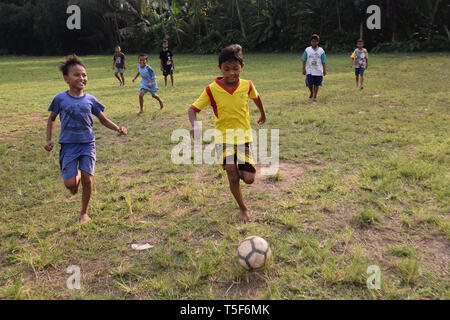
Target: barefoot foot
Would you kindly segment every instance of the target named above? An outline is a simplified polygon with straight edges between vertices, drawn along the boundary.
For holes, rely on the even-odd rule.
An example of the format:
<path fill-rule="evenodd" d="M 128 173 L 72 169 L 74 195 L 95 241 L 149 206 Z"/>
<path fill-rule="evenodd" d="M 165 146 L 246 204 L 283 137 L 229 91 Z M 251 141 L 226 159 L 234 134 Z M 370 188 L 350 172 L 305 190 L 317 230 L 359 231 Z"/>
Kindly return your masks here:
<path fill-rule="evenodd" d="M 85 215 L 81 215 L 80 218 L 80 224 L 84 224 L 90 222 L 91 220 L 91 218 L 87 215 L 89 214 L 83 214 Z"/>
<path fill-rule="evenodd" d="M 241 208 L 240 215 L 239 219 L 243 222 L 246 223 L 248 222 L 251 222 L 250 211 L 248 209 L 242 210 Z"/>
<path fill-rule="evenodd" d="M 158 102 L 160 103 L 160 109 L 161 111 L 164 107 L 164 105 L 162 101 Z"/>

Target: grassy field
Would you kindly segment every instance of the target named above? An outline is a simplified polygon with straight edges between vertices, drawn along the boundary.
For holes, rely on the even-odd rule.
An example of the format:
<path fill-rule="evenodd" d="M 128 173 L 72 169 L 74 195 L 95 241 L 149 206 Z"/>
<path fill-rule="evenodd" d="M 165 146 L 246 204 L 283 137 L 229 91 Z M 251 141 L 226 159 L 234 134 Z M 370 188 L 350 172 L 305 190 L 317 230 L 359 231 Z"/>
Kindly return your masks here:
<path fill-rule="evenodd" d="M 70 196 L 62 184 L 58 160 L 59 146 L 51 153 L 44 151 L 47 108 L 53 96 L 67 88 L 56 67 L 61 58 L 0 57 L 0 298 L 5 299 L 450 299 L 449 263 L 450 259 L 449 185 L 450 55 L 446 54 L 372 55 L 364 91 L 354 89 L 354 78 L 347 55 L 329 55 L 328 72 L 316 106 L 310 103 L 298 55 L 283 54 L 247 55 L 243 78 L 252 80 L 260 93 L 267 111 L 268 122 L 261 128 L 280 129 L 280 172 L 272 177 L 258 176 L 254 185 L 243 187 L 245 198 L 253 211 L 254 223 L 243 224 L 238 221 L 238 208 L 229 191 L 226 176 L 220 166 L 176 165 L 170 161 L 171 150 L 176 144 L 170 140 L 172 131 L 179 128 L 189 129 L 186 109 L 218 74 L 216 56 L 180 55 L 176 57 L 176 89 L 159 89 L 167 108 L 160 112 L 155 100 L 146 97 L 147 113 L 138 117 L 138 84 L 131 84 L 137 59 L 129 55 L 126 88 L 119 88 L 111 70 L 111 56 L 84 57 L 90 79 L 87 90 L 107 106 L 106 115 L 115 122 L 128 128 L 129 136 L 121 137 L 95 122 L 98 161 L 90 212 L 93 222 L 82 226 L 77 222 L 82 195 Z M 239 241 L 250 235 L 260 235 L 269 241 L 273 252 L 272 263 L 260 272 L 248 273 L 237 264 L 236 251 Z M 381 267 L 381 290 L 368 290 L 366 270 L 371 264 Z M 81 290 L 68 290 L 66 268 L 77 264 L 81 270 Z M 213 127 L 213 113 L 200 113 L 205 129 Z M 131 250 L 131 243 L 148 243 L 155 247 L 141 252 Z M 256 126 L 258 111 L 251 102 L 252 125 Z M 150 64 L 159 69 L 156 55 L 151 55 Z M 163 88 L 163 79 L 158 69 L 158 83 Z"/>

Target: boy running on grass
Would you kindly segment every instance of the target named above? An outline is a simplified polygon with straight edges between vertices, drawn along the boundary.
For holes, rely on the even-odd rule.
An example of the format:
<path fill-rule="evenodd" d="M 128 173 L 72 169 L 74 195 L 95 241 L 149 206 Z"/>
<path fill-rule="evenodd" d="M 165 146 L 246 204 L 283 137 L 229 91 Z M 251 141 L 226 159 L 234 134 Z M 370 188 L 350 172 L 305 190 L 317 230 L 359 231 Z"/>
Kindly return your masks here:
<path fill-rule="evenodd" d="M 364 89 L 364 73 L 368 68 L 368 52 L 364 47 L 363 49 L 364 43 L 365 42 L 361 39 L 360 38 L 357 42 L 357 49 L 355 49 L 351 56 L 351 61 L 350 68 L 353 68 L 353 62 L 355 66 L 356 86 L 357 89 L 359 85 L 359 76 L 361 80 L 360 83 L 361 84 L 360 89 Z"/>
<path fill-rule="evenodd" d="M 139 88 L 140 96 L 139 94 L 140 110 L 139 114 L 144 113 L 144 96 L 147 92 L 151 93 L 152 97 L 158 101 L 160 105 L 160 109 L 164 108 L 163 102 L 159 96 L 157 95 L 158 87 L 155 73 L 151 67 L 147 64 L 148 58 L 146 54 L 141 54 L 138 58 L 139 65 L 137 66 L 138 72 L 133 80 L 133 84 L 140 75 L 142 78 Z"/>
<path fill-rule="evenodd" d="M 174 87 L 174 78 L 173 73 L 175 68 L 174 65 L 173 56 L 172 52 L 168 48 L 169 44 L 168 40 L 164 40 L 162 44 L 162 51 L 160 52 L 161 70 L 163 72 L 165 83 L 165 88 L 167 88 L 167 77 L 170 75 L 171 80 L 172 88 Z"/>
<path fill-rule="evenodd" d="M 97 101 L 95 97 L 84 92 L 88 80 L 85 66 L 76 55 L 66 56 L 66 61 L 60 64 L 60 70 L 69 86 L 69 90 L 56 95 L 49 107 L 50 114 L 47 125 L 47 135 L 45 149 L 50 152 L 53 148 L 52 135 L 56 118 L 60 114 L 61 128 L 59 141 L 61 145 L 60 154 L 60 165 L 65 186 L 74 195 L 78 192 L 80 180 L 83 188 L 82 201 L 82 208 L 80 214 L 80 222 L 85 223 L 91 220 L 88 214 L 88 207 L 93 187 L 93 179 L 96 160 L 96 149 L 92 115 L 96 115 L 104 126 L 121 134 L 127 135 L 127 129 L 116 125 L 103 114 L 105 107 Z"/>
<path fill-rule="evenodd" d="M 319 89 L 320 86 L 322 86 L 323 76 L 327 75 L 326 64 L 327 60 L 325 52 L 319 45 L 320 38 L 317 34 L 313 34 L 311 38 L 311 47 L 306 48 L 301 59 L 303 62 L 303 75 L 306 75 L 306 86 L 310 89 L 310 94 L 309 98 L 316 102 Z"/>
<path fill-rule="evenodd" d="M 124 73 L 126 69 L 126 59 L 125 55 L 121 52 L 121 47 L 116 45 L 115 49 L 115 53 L 113 59 L 113 69 L 115 73 L 115 77 L 119 80 L 120 84 L 120 86 L 125 86 L 125 82 Z M 120 76 L 119 78 L 119 74 L 120 72 Z"/>
<path fill-rule="evenodd" d="M 243 199 L 240 183 L 241 179 L 247 184 L 253 184 L 256 172 L 252 154 L 252 143 L 253 139 L 248 108 L 248 98 L 252 99 L 260 111 L 261 115 L 258 121 L 259 125 L 264 124 L 266 120 L 264 108 L 260 96 L 251 81 L 240 79 L 240 74 L 244 66 L 241 46 L 236 44 L 223 49 L 219 57 L 219 68 L 223 76 L 218 78 L 204 90 L 201 96 L 189 109 L 188 114 L 192 127 L 191 134 L 196 138 L 201 136 L 196 125 L 197 113 L 208 106 L 212 106 L 215 116 L 215 135 L 216 151 L 223 166 L 227 173 L 230 189 L 240 208 L 240 219 L 249 223 L 251 214 Z"/>

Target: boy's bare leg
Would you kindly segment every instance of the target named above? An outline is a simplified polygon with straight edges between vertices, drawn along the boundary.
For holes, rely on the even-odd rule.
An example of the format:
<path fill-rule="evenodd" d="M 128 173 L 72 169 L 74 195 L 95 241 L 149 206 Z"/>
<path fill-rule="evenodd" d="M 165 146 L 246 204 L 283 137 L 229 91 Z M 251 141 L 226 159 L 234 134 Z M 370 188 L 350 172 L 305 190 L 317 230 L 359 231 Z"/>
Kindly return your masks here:
<path fill-rule="evenodd" d="M 236 164 L 226 164 L 224 167 L 227 173 L 228 178 L 231 191 L 240 208 L 240 219 L 245 222 L 249 222 L 251 221 L 250 217 L 250 213 L 248 208 L 245 204 L 243 199 L 242 192 L 240 185 L 240 179 L 238 170 Z"/>
<path fill-rule="evenodd" d="M 359 75 L 356 75 L 356 88 L 360 87 L 359 86 Z"/>
<path fill-rule="evenodd" d="M 309 90 L 310 90 L 310 94 L 309 98 L 312 99 L 313 97 L 313 86 L 308 86 Z"/>
<path fill-rule="evenodd" d="M 125 74 L 121 73 L 121 77 L 122 81 L 121 82 L 124 87 L 125 85 L 125 80 L 124 75 Z"/>
<path fill-rule="evenodd" d="M 144 113 L 144 96 L 146 93 L 147 92 L 143 89 L 142 89 L 139 96 L 140 110 L 141 111 L 137 114 L 141 114 Z"/>
<path fill-rule="evenodd" d="M 174 86 L 174 77 L 172 73 L 170 76 L 171 77 L 172 89 Z"/>
<path fill-rule="evenodd" d="M 361 77 L 360 84 L 361 82 L 361 86 L 360 89 L 363 89 L 364 83 L 364 75 L 359 76 Z"/>
<path fill-rule="evenodd" d="M 119 80 L 120 84 L 121 85 L 122 85 L 122 81 L 118 75 L 118 73 L 115 73 L 115 77 Z"/>
<path fill-rule="evenodd" d="M 167 76 L 164 76 L 165 84 L 165 88 L 167 88 L 167 83 L 168 79 L 167 81 Z"/>
<path fill-rule="evenodd" d="M 164 107 L 163 101 L 161 99 L 158 95 L 153 95 L 155 96 L 151 96 L 158 101 L 160 105 L 160 109 L 163 109 Z"/>
<path fill-rule="evenodd" d="M 319 86 L 314 86 L 314 93 L 313 100 L 315 101 L 317 100 L 317 96 L 319 91 Z"/>
<path fill-rule="evenodd" d="M 83 189 L 82 200 L 82 207 L 80 215 L 80 223 L 83 224 L 90 221 L 91 219 L 88 215 L 88 205 L 91 198 L 91 196 L 93 188 L 93 176 L 84 171 L 81 171 L 81 181 Z"/>
<path fill-rule="evenodd" d="M 69 179 L 65 181 L 64 182 L 65 187 L 70 191 L 72 195 L 74 195 L 78 193 L 78 190 L 81 179 L 81 174 L 79 171 L 78 174 L 76 177 Z"/>

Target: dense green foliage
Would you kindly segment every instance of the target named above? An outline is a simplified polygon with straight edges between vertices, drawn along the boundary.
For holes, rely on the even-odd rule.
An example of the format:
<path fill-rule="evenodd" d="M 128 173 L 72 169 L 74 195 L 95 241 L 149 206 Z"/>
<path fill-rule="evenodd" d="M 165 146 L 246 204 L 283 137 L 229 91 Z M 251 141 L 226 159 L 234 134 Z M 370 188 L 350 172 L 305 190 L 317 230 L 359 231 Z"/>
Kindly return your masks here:
<path fill-rule="evenodd" d="M 367 48 L 382 51 L 448 50 L 450 46 L 450 33 L 448 29 L 450 6 L 447 1 L 439 0 L 322 0 L 73 0 L 69 1 L 53 0 L 1 0 L 0 8 L 0 54 L 63 54 L 75 51 L 81 54 L 106 53 L 117 43 L 121 44 L 127 52 L 158 51 L 161 40 L 168 37 L 177 51 L 207 53 L 214 53 L 227 44 L 239 42 L 249 51 L 294 51 L 305 47 L 312 33 L 319 33 L 322 37 L 322 45 L 329 51 L 337 52 L 351 49 L 362 32 Z M 69 4 L 79 5 L 82 12 L 82 30 L 69 31 L 66 27 L 66 21 L 69 16 L 66 11 Z M 371 16 L 365 12 L 370 5 L 378 5 L 381 9 L 381 30 L 368 30 L 365 21 Z"/>

